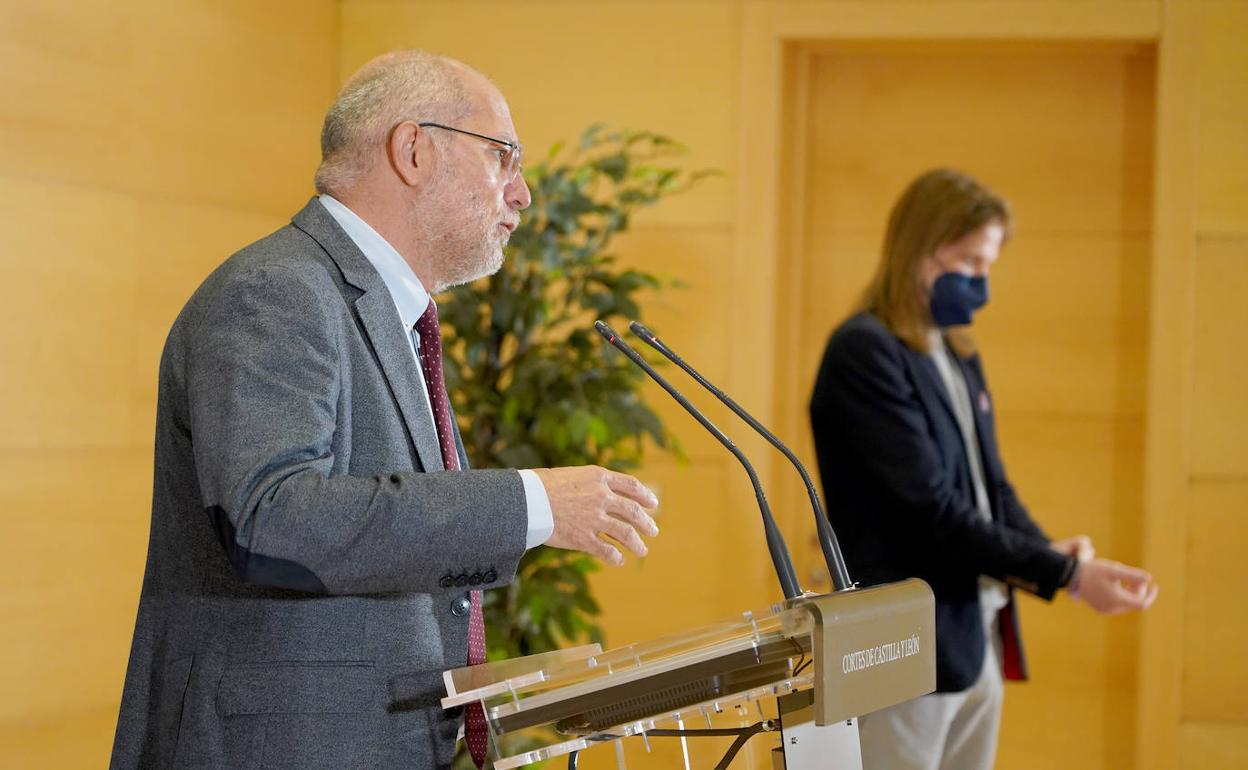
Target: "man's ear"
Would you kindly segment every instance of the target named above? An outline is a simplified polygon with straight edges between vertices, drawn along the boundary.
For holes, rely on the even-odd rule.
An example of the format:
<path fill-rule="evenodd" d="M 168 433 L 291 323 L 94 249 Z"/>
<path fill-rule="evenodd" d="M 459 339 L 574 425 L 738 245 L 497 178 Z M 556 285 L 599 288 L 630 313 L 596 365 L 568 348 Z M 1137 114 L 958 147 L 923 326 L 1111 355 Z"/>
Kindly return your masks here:
<path fill-rule="evenodd" d="M 387 146 L 388 159 L 397 176 L 408 186 L 416 186 L 420 177 L 420 167 L 424 162 L 429 146 L 428 137 L 414 121 L 403 121 L 394 127 L 390 134 Z"/>

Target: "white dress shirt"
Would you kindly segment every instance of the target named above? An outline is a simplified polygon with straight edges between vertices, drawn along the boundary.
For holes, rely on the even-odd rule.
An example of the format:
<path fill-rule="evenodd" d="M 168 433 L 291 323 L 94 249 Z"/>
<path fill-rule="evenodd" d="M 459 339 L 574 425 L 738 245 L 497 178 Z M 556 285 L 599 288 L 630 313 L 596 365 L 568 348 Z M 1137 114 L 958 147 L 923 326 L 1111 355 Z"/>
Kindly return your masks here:
<path fill-rule="evenodd" d="M 427 390 L 418 356 L 420 340 L 414 326 L 433 300 L 411 268 L 394 247 L 390 244 L 366 222 L 331 195 L 321 194 L 319 201 L 379 273 L 394 301 L 400 320 L 413 344 L 411 352 L 417 360 L 416 371 L 422 388 Z M 525 493 L 528 517 L 526 548 L 532 548 L 545 542 L 553 532 L 553 516 L 546 490 L 535 472 L 526 469 L 520 471 Z M 430 406 L 430 420 L 434 422 Z"/>

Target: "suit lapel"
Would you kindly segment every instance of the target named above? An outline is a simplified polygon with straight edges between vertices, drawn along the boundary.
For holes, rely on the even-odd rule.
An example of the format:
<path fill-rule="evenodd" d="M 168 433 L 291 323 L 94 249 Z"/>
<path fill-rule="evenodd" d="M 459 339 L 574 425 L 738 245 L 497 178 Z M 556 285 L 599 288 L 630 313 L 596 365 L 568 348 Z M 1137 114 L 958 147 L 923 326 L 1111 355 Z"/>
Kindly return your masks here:
<path fill-rule="evenodd" d="M 366 292 L 356 301 L 355 307 L 382 366 L 383 371 L 397 402 L 415 445 L 423 467 L 428 471 L 444 470 L 444 466 L 426 392 L 420 385 L 419 375 L 413 355 L 411 337 L 403 334 L 402 326 L 390 295 L 378 277 L 378 288 Z"/>
<path fill-rule="evenodd" d="M 427 471 L 444 470 L 436 429 L 432 420 L 427 394 L 420 384 L 421 380 L 412 351 L 412 338 L 405 334 L 392 298 L 378 273 L 320 203 L 314 198 L 292 220 L 293 224 L 318 242 L 341 271 L 346 281 L 363 292 L 354 303 L 357 315 L 381 366 L 383 374 L 398 406 L 423 468 Z"/>

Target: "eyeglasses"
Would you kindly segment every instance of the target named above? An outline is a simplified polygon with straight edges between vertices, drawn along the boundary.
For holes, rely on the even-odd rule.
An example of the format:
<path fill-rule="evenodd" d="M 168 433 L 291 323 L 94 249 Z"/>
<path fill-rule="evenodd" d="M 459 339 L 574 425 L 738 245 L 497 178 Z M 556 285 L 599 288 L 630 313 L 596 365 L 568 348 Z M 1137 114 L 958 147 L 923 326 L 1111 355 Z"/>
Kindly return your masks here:
<path fill-rule="evenodd" d="M 491 142 L 501 146 L 498 156 L 503 174 L 508 183 L 514 180 L 522 168 L 523 147 L 519 144 L 454 127 L 433 122 L 421 122 L 417 124 L 422 128 L 434 127 L 470 136 Z"/>

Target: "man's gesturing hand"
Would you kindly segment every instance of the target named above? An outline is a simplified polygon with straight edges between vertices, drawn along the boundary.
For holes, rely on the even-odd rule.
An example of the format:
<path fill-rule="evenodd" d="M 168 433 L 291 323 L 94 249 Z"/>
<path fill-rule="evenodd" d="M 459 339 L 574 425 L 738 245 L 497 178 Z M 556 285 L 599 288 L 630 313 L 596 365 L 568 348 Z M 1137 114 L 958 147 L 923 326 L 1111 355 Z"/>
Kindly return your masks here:
<path fill-rule="evenodd" d="M 651 536 L 658 535 L 658 527 L 645 509 L 654 509 L 658 502 L 655 494 L 634 477 L 595 466 L 564 468 L 534 469 L 547 492 L 553 516 L 554 530 L 546 544 L 554 547 L 582 551 L 614 566 L 623 566 L 624 556 L 606 537 L 625 547 L 637 556 L 645 556 L 647 549 L 638 532 Z"/>

